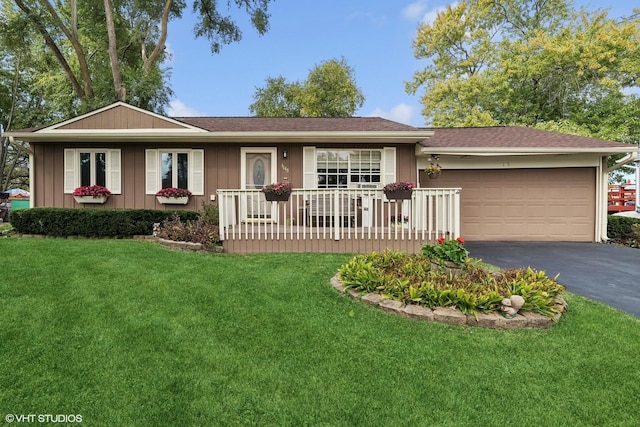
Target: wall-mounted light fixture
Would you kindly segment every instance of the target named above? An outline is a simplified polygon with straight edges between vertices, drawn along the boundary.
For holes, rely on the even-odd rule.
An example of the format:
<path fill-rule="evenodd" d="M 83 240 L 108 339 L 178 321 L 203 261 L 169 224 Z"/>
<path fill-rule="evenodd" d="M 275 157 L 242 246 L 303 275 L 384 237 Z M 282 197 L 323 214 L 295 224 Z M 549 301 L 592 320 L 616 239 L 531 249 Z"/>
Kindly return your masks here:
<path fill-rule="evenodd" d="M 283 148 L 282 155 L 285 160 L 288 156 L 288 152 L 286 148 L 284 150 Z"/>

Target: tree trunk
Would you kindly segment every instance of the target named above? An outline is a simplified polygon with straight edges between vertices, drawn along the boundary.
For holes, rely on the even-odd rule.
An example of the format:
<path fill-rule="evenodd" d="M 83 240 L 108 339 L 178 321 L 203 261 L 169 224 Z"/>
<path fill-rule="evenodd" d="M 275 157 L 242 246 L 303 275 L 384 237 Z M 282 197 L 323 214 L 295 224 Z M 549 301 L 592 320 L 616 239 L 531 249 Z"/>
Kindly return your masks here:
<path fill-rule="evenodd" d="M 152 67 L 157 60 L 159 56 L 164 50 L 167 37 L 169 16 L 172 4 L 172 0 L 166 0 L 161 21 L 161 32 L 160 37 L 157 44 L 151 54 L 147 59 L 146 54 L 146 50 L 144 46 L 142 52 L 144 64 L 143 69 L 146 76 L 149 73 Z"/>
<path fill-rule="evenodd" d="M 114 87 L 117 99 L 124 102 L 126 99 L 126 89 L 122 86 L 121 75 L 117 53 L 117 43 L 114 23 L 113 14 L 113 8 L 111 0 L 104 0 L 104 6 L 106 19 L 109 47 L 109 55 L 113 79 Z"/>

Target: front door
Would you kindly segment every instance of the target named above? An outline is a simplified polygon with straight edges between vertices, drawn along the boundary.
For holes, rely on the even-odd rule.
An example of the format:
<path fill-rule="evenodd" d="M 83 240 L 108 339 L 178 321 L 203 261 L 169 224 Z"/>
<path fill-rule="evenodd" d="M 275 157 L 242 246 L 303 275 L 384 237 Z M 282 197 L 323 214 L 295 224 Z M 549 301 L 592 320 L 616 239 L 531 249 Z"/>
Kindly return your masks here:
<path fill-rule="evenodd" d="M 242 148 L 241 175 L 241 183 L 242 189 L 251 190 L 259 190 L 265 185 L 273 183 L 277 181 L 277 164 L 276 162 L 277 148 Z M 243 212 L 242 217 L 244 221 L 272 221 L 276 218 L 277 210 L 277 204 L 266 201 L 264 195 L 260 192 L 256 193 L 252 192 L 247 194 L 241 204 Z"/>

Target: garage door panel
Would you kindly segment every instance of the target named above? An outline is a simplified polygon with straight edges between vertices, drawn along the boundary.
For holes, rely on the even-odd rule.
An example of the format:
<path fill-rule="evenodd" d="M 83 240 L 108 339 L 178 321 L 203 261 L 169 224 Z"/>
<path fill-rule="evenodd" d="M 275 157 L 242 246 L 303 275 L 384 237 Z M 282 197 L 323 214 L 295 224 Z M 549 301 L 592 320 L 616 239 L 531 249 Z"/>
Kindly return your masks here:
<path fill-rule="evenodd" d="M 445 170 L 437 182 L 437 187 L 461 187 L 461 235 L 470 240 L 519 240 L 562 241 L 594 241 L 595 234 L 595 168 L 566 168 L 561 169 L 477 170 Z M 425 182 L 426 186 L 434 186 L 432 182 Z"/>

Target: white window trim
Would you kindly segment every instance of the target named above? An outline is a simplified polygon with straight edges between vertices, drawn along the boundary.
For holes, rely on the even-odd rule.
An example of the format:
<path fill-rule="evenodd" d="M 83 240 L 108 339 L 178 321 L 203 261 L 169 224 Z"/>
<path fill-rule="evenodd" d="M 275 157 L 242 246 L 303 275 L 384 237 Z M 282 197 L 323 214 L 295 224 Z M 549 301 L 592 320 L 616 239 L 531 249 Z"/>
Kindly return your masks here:
<path fill-rule="evenodd" d="M 122 190 L 121 179 L 121 149 L 91 148 L 78 148 L 76 149 L 64 149 L 64 194 L 71 194 L 76 188 L 80 186 L 80 164 L 79 159 L 80 153 L 105 153 L 106 157 L 106 175 L 105 179 L 106 187 L 114 194 L 121 194 Z"/>
<path fill-rule="evenodd" d="M 380 150 L 382 154 L 380 176 L 381 174 L 381 181 L 377 186 L 381 188 L 385 185 L 396 181 L 396 147 L 384 147 L 381 149 L 338 148 L 324 148 L 323 146 L 322 150 L 332 151 L 347 150 Z M 318 181 L 316 147 L 306 145 L 303 149 L 303 184 L 304 188 L 314 189 L 318 188 Z M 347 187 L 351 187 L 350 182 Z"/>
<path fill-rule="evenodd" d="M 188 156 L 188 169 L 189 167 L 188 189 L 194 195 L 204 195 L 204 150 L 200 149 L 178 149 L 165 148 L 161 149 L 147 149 L 145 152 L 145 175 L 146 179 L 145 188 L 145 193 L 149 195 L 155 195 L 162 187 L 162 180 L 161 153 L 186 153 Z"/>

